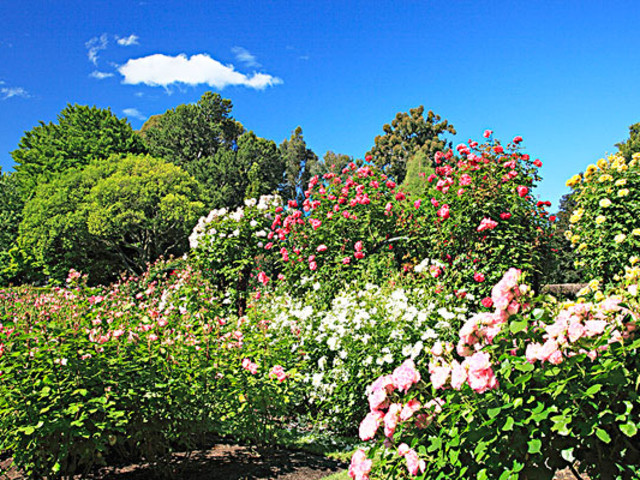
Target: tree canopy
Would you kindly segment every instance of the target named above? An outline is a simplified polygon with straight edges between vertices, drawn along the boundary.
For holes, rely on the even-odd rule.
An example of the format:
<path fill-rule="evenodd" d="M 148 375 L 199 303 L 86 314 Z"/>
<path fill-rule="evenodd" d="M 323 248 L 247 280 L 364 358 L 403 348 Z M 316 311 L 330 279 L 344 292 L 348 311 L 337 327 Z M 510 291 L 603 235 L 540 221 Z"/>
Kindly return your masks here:
<path fill-rule="evenodd" d="M 81 167 L 96 159 L 103 159 L 115 154 L 144 153 L 145 148 L 141 138 L 135 133 L 126 119 L 119 119 L 108 109 L 76 105 L 68 105 L 58 116 L 58 123 L 40 124 L 24 134 L 19 143 L 18 149 L 14 150 L 11 154 L 16 164 L 15 169 L 18 182 L 23 196 L 28 199 L 39 184 L 52 180 L 56 175 L 74 167 Z"/>
<path fill-rule="evenodd" d="M 431 111 L 424 117 L 424 105 L 411 109 L 408 113 L 398 112 L 390 125 L 386 123 L 383 127 L 384 134 L 376 136 L 374 147 L 366 154 L 372 156 L 375 164 L 384 169 L 398 183 L 402 183 L 405 177 L 409 160 L 419 152 L 423 152 L 426 158 L 433 163 L 434 152 L 446 150 L 447 142 L 439 136 L 447 132 L 455 134 L 456 132 L 453 126 Z"/>
<path fill-rule="evenodd" d="M 640 152 L 640 123 L 636 123 L 629 127 L 629 137 L 626 141 L 616 144 L 620 151 L 627 161 L 631 161 L 633 153 Z"/>
<path fill-rule="evenodd" d="M 82 169 L 73 169 L 37 189 L 35 195 L 25 206 L 18 242 L 22 249 L 31 254 L 33 266 L 55 280 L 61 281 L 71 267 L 89 273 L 92 282 L 110 281 L 120 270 L 141 273 L 148 263 L 162 255 L 181 254 L 188 248 L 188 236 L 197 219 L 203 212 L 203 204 L 198 200 L 198 183 L 179 167 L 149 156 L 130 155 L 95 161 Z"/>
<path fill-rule="evenodd" d="M 278 150 L 284 164 L 284 182 L 281 189 L 283 198 L 294 199 L 299 196 L 300 192 L 305 189 L 311 177 L 320 172 L 320 166 L 317 155 L 310 149 L 307 146 L 302 133 L 302 129 L 299 125 L 292 134 L 289 140 L 285 140 L 279 145 Z"/>

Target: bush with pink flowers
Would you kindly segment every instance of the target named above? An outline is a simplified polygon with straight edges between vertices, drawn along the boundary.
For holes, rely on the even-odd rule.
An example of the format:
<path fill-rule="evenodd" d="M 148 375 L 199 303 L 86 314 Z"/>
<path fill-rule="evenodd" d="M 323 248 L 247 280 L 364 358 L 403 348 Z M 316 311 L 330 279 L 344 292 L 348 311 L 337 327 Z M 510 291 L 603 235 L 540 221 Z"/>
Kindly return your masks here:
<path fill-rule="evenodd" d="M 520 271 L 512 269 L 491 289 L 495 311 L 476 314 L 461 328 L 457 344 L 445 343 L 431 348 L 428 369 L 420 370 L 410 360 L 374 382 L 369 389 L 369 412 L 360 425 L 361 440 L 377 440 L 368 451 L 361 450 L 353 456 L 350 472 L 352 479 L 367 480 L 372 471 L 382 478 L 552 478 L 556 470 L 568 467 L 575 469 L 574 462 L 592 478 L 617 479 L 636 478 L 640 470 L 638 377 L 640 340 L 634 335 L 640 314 L 638 298 L 639 268 L 628 269 L 625 281 L 600 302 L 557 303 L 548 298 L 532 298 L 529 287 L 522 282 Z"/>

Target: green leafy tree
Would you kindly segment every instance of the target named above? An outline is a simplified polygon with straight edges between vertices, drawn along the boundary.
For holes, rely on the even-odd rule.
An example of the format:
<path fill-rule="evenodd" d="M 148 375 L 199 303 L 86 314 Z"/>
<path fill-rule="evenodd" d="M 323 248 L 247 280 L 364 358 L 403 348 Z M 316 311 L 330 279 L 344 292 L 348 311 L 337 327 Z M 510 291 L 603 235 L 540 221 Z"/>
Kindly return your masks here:
<path fill-rule="evenodd" d="M 423 152 L 427 159 L 433 162 L 434 154 L 438 151 L 445 151 L 448 143 L 439 136 L 448 132 L 452 134 L 456 133 L 454 127 L 445 120 L 441 121 L 441 117 L 429 111 L 425 119 L 424 114 L 424 107 L 420 106 L 410 110 L 408 114 L 401 112 L 397 113 L 391 124 L 385 124 L 383 128 L 384 134 L 376 136 L 374 147 L 366 154 L 372 156 L 377 166 L 385 168 L 386 173 L 393 177 L 397 183 L 402 183 L 405 179 L 408 161 L 419 152 Z"/>
<path fill-rule="evenodd" d="M 162 158 L 182 167 L 189 172 L 196 171 L 202 163 L 206 163 L 205 159 L 213 158 L 219 150 L 236 150 L 238 137 L 245 131 L 242 125 L 231 117 L 231 111 L 233 107 L 231 100 L 223 99 L 218 93 L 206 92 L 197 103 L 180 105 L 173 109 L 169 110 L 160 116 L 152 116 L 142 128 L 146 143 L 152 156 Z M 195 177 L 201 182 L 201 178 Z"/>
<path fill-rule="evenodd" d="M 179 167 L 149 156 L 130 155 L 123 158 L 112 157 L 105 161 L 95 161 L 83 169 L 75 169 L 49 183 L 39 187 L 34 198 L 26 204 L 20 230 L 19 244 L 33 259 L 34 266 L 53 279 L 61 281 L 71 267 L 88 273 L 93 282 L 103 282 L 113 279 L 119 271 L 126 270 L 133 273 L 142 273 L 148 263 L 163 255 L 180 255 L 188 248 L 188 235 L 205 207 L 198 199 L 198 183 Z"/>
<path fill-rule="evenodd" d="M 354 160 L 354 158 L 348 155 L 344 154 L 337 154 L 332 151 L 327 151 L 323 158 L 322 165 L 322 174 L 330 171 L 334 172 L 339 173 L 352 162 L 357 165 L 361 165 L 362 161 L 358 159 Z"/>
<path fill-rule="evenodd" d="M 569 220 L 572 213 L 576 208 L 576 201 L 574 195 L 574 191 L 563 196 L 560 201 L 559 210 L 556 216 L 556 221 L 554 225 L 553 235 L 550 243 L 550 247 L 553 254 L 549 259 L 546 269 L 544 283 L 549 284 L 579 283 L 583 281 L 581 273 L 574 265 L 576 257 L 570 241 L 566 239 L 565 232 L 571 228 Z"/>
<path fill-rule="evenodd" d="M 74 167 L 83 167 L 93 160 L 106 158 L 113 154 L 134 153 L 143 153 L 145 148 L 141 138 L 134 132 L 126 119 L 119 119 L 108 109 L 76 105 L 68 105 L 58 116 L 58 123 L 40 124 L 24 134 L 17 149 L 11 153 L 16 164 L 15 169 L 21 192 L 24 198 L 28 199 L 33 193 L 38 184 L 49 182 L 58 174 Z"/>
<path fill-rule="evenodd" d="M 196 104 L 181 105 L 161 115 L 151 117 L 141 130 L 152 155 L 162 158 L 184 168 L 202 185 L 207 203 L 212 208 L 228 207 L 233 208 L 241 205 L 245 197 L 270 193 L 277 189 L 282 180 L 283 165 L 274 142 L 257 137 L 253 132 L 245 132 L 243 126 L 231 116 L 232 102 L 215 93 L 206 92 Z"/>
<path fill-rule="evenodd" d="M 284 140 L 280 145 L 278 149 L 284 165 L 284 182 L 281 189 L 282 194 L 285 199 L 295 199 L 307 185 L 310 178 L 320 172 L 320 167 L 317 155 L 312 150 L 308 148 L 302 134 L 302 129 L 299 125 L 294 131 L 289 140 Z"/>
<path fill-rule="evenodd" d="M 626 141 L 616 144 L 622 154 L 627 161 L 632 160 L 633 153 L 640 152 L 640 123 L 637 123 L 630 126 L 629 129 L 630 136 Z"/>
<path fill-rule="evenodd" d="M 2 225 L 0 232 L 0 285 L 5 284 L 14 279 L 19 267 L 14 251 L 15 243 L 18 233 L 18 226 L 21 220 L 23 204 L 19 192 L 15 175 L 0 170 L 0 225 Z"/>

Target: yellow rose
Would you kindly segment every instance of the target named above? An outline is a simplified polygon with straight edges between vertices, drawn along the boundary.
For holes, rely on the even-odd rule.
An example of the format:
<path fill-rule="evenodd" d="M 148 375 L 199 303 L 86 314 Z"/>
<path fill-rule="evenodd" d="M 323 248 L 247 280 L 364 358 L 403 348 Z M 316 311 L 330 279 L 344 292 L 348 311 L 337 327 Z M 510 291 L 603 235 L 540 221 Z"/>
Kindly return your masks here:
<path fill-rule="evenodd" d="M 622 186 L 626 185 L 627 181 L 626 179 L 620 179 L 615 182 L 615 186 L 621 187 Z"/>
<path fill-rule="evenodd" d="M 601 302 L 605 298 L 604 294 L 600 291 L 596 291 L 598 292 L 595 292 L 594 298 L 597 302 Z"/>
<path fill-rule="evenodd" d="M 624 197 L 628 195 L 629 194 L 629 190 L 625 188 L 618 191 L 618 196 L 620 197 Z"/>
<path fill-rule="evenodd" d="M 634 228 L 632 231 L 632 235 L 635 236 L 640 236 L 640 228 Z"/>
<path fill-rule="evenodd" d="M 595 165 L 591 164 L 587 167 L 587 168 L 584 175 L 586 179 L 587 178 L 591 176 L 591 175 L 597 171 L 597 167 Z"/>
<path fill-rule="evenodd" d="M 588 283 L 589 288 L 590 288 L 594 291 L 598 290 L 600 286 L 600 282 L 598 279 L 594 279 L 589 282 Z"/>
<path fill-rule="evenodd" d="M 626 236 L 624 233 L 620 233 L 614 237 L 614 241 L 619 244 L 623 242 L 626 238 Z"/>
<path fill-rule="evenodd" d="M 604 182 L 613 180 L 613 177 L 609 174 L 602 174 L 598 179 L 599 183 L 604 183 Z"/>
<path fill-rule="evenodd" d="M 601 199 L 599 203 L 600 207 L 605 208 L 609 207 L 612 203 L 608 198 L 603 198 L 605 199 Z"/>
<path fill-rule="evenodd" d="M 581 180 L 581 176 L 578 174 L 576 174 L 568 180 L 567 179 L 566 186 L 571 187 L 572 187 L 578 184 Z"/>
<path fill-rule="evenodd" d="M 581 251 L 587 249 L 587 245 L 588 244 L 582 243 L 577 247 L 577 251 Z"/>
<path fill-rule="evenodd" d="M 640 260 L 640 258 L 639 257 L 634 255 L 635 256 L 630 257 L 629 260 L 630 264 L 633 265 L 636 263 L 638 263 Z"/>
<path fill-rule="evenodd" d="M 608 164 L 607 165 L 607 161 L 604 159 L 599 159 L 597 162 L 597 166 L 602 170 L 606 169 Z"/>
<path fill-rule="evenodd" d="M 606 220 L 606 217 L 601 215 L 599 215 L 598 217 L 597 215 L 595 222 L 599 225 L 603 224 Z"/>
<path fill-rule="evenodd" d="M 574 244 L 578 243 L 580 239 L 579 235 L 575 235 L 575 233 L 571 238 L 571 243 Z"/>
<path fill-rule="evenodd" d="M 564 234 L 565 238 L 570 241 L 572 237 L 573 233 L 569 230 L 568 230 L 564 232 Z"/>

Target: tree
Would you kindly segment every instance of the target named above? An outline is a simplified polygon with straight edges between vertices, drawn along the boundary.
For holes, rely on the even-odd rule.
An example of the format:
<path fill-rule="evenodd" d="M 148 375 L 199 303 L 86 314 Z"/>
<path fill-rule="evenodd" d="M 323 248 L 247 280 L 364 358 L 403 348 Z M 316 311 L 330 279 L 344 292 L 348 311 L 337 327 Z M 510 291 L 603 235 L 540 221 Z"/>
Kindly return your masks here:
<path fill-rule="evenodd" d="M 10 174 L 0 170 L 0 225 L 3 227 L 0 230 L 0 285 L 5 284 L 12 280 L 17 273 L 18 266 L 12 253 L 18 233 L 18 226 L 21 220 L 23 204 L 19 192 L 15 174 Z"/>
<path fill-rule="evenodd" d="M 253 132 L 245 132 L 243 126 L 231 117 L 232 102 L 215 93 L 206 92 L 196 104 L 181 105 L 159 116 L 151 117 L 141 130 L 152 155 L 162 158 L 184 168 L 202 185 L 207 205 L 212 208 L 234 208 L 243 204 L 245 196 L 257 196 L 275 191 L 282 181 L 283 165 L 274 142 L 257 137 Z"/>
<path fill-rule="evenodd" d="M 73 169 L 53 181 L 38 188 L 34 197 L 26 204 L 18 242 L 23 250 L 31 254 L 34 266 L 53 279 L 61 282 L 71 267 L 88 273 L 93 282 L 111 281 L 122 270 L 140 274 L 148 264 L 162 255 L 181 255 L 188 247 L 188 235 L 205 207 L 198 199 L 198 183 L 179 167 L 149 156 L 129 155 L 94 161 L 83 169 Z"/>
<path fill-rule="evenodd" d="M 624 142 L 619 143 L 615 145 L 620 151 L 626 160 L 628 161 L 632 160 L 633 153 L 640 152 L 640 123 L 637 123 L 630 126 L 629 129 L 630 135 L 628 139 Z"/>
<path fill-rule="evenodd" d="M 28 199 L 33 193 L 37 185 L 51 181 L 57 174 L 74 167 L 83 167 L 93 160 L 106 158 L 113 154 L 130 153 L 143 153 L 145 148 L 141 138 L 134 132 L 126 119 L 119 119 L 108 109 L 76 105 L 68 105 L 58 116 L 58 123 L 40 124 L 24 134 L 17 149 L 11 153 L 16 165 L 16 176 L 23 198 Z"/>
<path fill-rule="evenodd" d="M 327 151 L 323 158 L 322 166 L 323 170 L 323 173 L 330 171 L 334 172 L 339 173 L 347 166 L 352 162 L 353 162 L 359 165 L 363 162 L 360 160 L 354 160 L 351 156 L 344 154 L 337 154 L 332 151 Z"/>
<path fill-rule="evenodd" d="M 319 172 L 320 168 L 317 155 L 307 147 L 302 134 L 302 129 L 299 125 L 292 134 L 289 140 L 284 140 L 278 148 L 278 150 L 284 164 L 284 182 L 281 189 L 282 195 L 285 199 L 295 199 L 300 196 L 303 189 L 305 189 L 311 177 Z"/>
<path fill-rule="evenodd" d="M 166 159 L 192 173 L 195 168 L 195 164 L 203 162 L 207 158 L 213 158 L 219 150 L 236 150 L 238 137 L 245 131 L 242 125 L 230 116 L 233 106 L 231 100 L 224 99 L 217 93 L 205 92 L 196 104 L 184 104 L 170 110 L 159 116 L 153 116 L 143 125 L 142 129 L 146 143 L 152 156 Z M 199 181 L 204 179 L 196 177 Z"/>
<path fill-rule="evenodd" d="M 456 134 L 455 128 L 446 121 L 441 121 L 441 117 L 429 111 L 426 119 L 423 115 L 425 109 L 422 105 L 406 113 L 398 112 L 392 123 L 383 125 L 384 135 L 376 136 L 374 147 L 366 154 L 372 156 L 374 161 L 379 167 L 384 168 L 386 173 L 393 177 L 397 183 L 402 183 L 405 177 L 408 161 L 421 150 L 429 161 L 434 162 L 434 152 L 446 150 L 447 142 L 439 137 L 446 132 Z"/>

